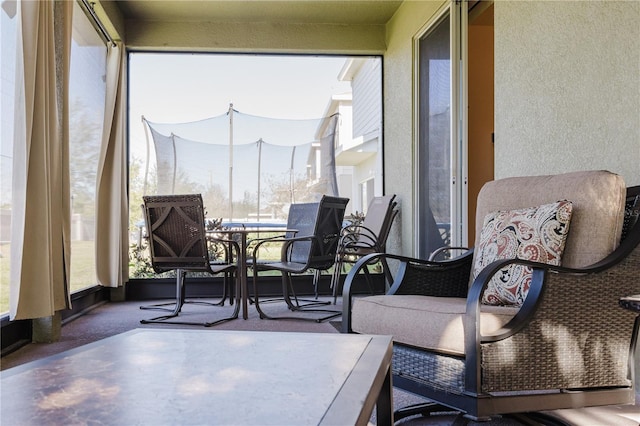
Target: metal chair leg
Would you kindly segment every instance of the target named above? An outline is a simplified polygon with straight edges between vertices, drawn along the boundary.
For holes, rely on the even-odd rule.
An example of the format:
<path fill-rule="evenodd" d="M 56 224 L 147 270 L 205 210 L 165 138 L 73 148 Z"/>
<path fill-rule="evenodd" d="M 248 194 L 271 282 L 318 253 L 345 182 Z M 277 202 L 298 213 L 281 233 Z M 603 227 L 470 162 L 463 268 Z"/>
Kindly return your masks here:
<path fill-rule="evenodd" d="M 141 306 L 140 309 L 161 310 L 169 311 L 169 314 L 160 316 L 146 320 L 141 320 L 141 324 L 145 324 L 159 322 L 178 316 L 184 304 L 185 296 L 184 279 L 186 274 L 181 268 L 176 271 L 176 300 L 173 302 L 163 304 L 147 306 Z M 174 308 L 172 310 L 160 307 L 160 306 L 174 304 Z"/>
<path fill-rule="evenodd" d="M 400 408 L 395 411 L 393 416 L 394 422 L 409 417 L 419 415 L 426 417 L 430 416 L 433 412 L 445 412 L 449 413 L 453 411 L 449 408 L 434 402 L 428 401 L 430 402 L 423 402 L 408 406 Z M 465 420 L 462 418 L 463 423 L 455 422 L 453 423 L 457 424 L 466 424 Z"/>
<path fill-rule="evenodd" d="M 322 322 L 341 315 L 342 311 L 336 311 L 327 309 L 311 308 L 308 306 L 318 305 L 322 304 L 323 305 L 329 304 L 330 302 L 311 301 L 310 303 L 301 305 L 294 292 L 293 295 L 294 300 L 292 300 L 289 291 L 290 287 L 293 291 L 290 274 L 282 272 L 283 292 L 283 299 L 289 310 L 295 312 L 308 312 L 329 313 L 329 315 L 318 318 L 308 318 L 297 316 L 277 316 L 279 317 L 270 316 L 261 309 L 258 292 L 258 286 L 257 282 L 258 278 L 258 274 L 254 271 L 253 277 L 254 293 L 254 303 L 255 307 L 258 312 L 261 319 L 280 319 L 301 320 L 305 320 L 318 322 Z"/>
<path fill-rule="evenodd" d="M 233 314 L 229 317 L 222 318 L 211 322 L 200 322 L 174 321 L 170 321 L 171 318 L 175 318 L 180 314 L 181 310 L 185 303 L 200 304 L 214 306 L 220 306 L 219 303 L 215 303 L 194 301 L 185 302 L 186 289 L 184 284 L 186 273 L 184 270 L 178 269 L 176 272 L 176 301 L 167 304 L 175 304 L 174 309 L 168 314 L 148 319 L 144 319 L 139 322 L 143 324 L 161 323 L 168 324 L 191 325 L 199 325 L 207 327 L 238 318 L 240 305 L 236 304 Z M 167 310 L 169 309 L 152 306 L 143 306 L 139 309 L 156 309 Z"/>
<path fill-rule="evenodd" d="M 288 280 L 288 288 L 295 301 L 295 310 L 301 310 L 307 307 L 329 305 L 330 301 L 318 301 L 319 294 L 318 293 L 318 288 L 321 271 L 317 269 L 313 271 L 313 284 L 315 291 L 315 299 L 311 300 L 307 299 L 298 298 L 295 292 L 291 279 Z M 301 302 L 306 302 L 303 304 L 299 303 Z"/>
<path fill-rule="evenodd" d="M 338 289 L 340 282 L 340 270 L 336 269 L 334 272 L 334 278 L 332 278 L 333 294 L 333 305 L 337 304 L 337 297 Z M 371 281 L 368 265 L 365 265 L 363 269 L 365 276 L 365 280 L 368 288 L 371 295 L 376 295 Z M 390 276 L 390 272 L 389 272 L 385 262 L 383 266 L 385 273 L 385 277 Z M 340 263 L 340 268 L 344 265 L 341 261 Z M 392 277 L 387 279 L 392 280 Z M 385 280 L 385 286 L 386 284 L 386 278 Z"/>
<path fill-rule="evenodd" d="M 337 303 L 337 297 L 338 289 L 340 285 L 340 277 L 344 266 L 341 256 L 336 256 L 336 262 L 334 263 L 334 267 L 331 284 L 333 299 L 333 304 L 336 305 Z"/>
<path fill-rule="evenodd" d="M 229 273 L 225 272 L 223 280 L 223 293 L 220 300 L 217 302 L 209 302 L 197 300 L 187 300 L 185 296 L 181 296 L 181 300 L 178 313 L 184 304 L 193 304 L 211 306 L 224 306 L 227 297 L 229 297 L 230 305 L 233 305 L 233 288 L 229 281 Z M 171 313 L 175 312 L 176 307 L 170 308 L 165 308 L 165 306 L 172 306 L 176 304 L 175 300 L 170 302 L 166 302 L 150 305 L 140 306 L 139 309 L 144 310 L 157 310 L 171 312 Z M 227 292 L 229 286 L 229 295 Z M 176 275 L 178 275 L 178 271 L 176 271 Z M 182 274 L 186 274 L 184 270 Z"/>

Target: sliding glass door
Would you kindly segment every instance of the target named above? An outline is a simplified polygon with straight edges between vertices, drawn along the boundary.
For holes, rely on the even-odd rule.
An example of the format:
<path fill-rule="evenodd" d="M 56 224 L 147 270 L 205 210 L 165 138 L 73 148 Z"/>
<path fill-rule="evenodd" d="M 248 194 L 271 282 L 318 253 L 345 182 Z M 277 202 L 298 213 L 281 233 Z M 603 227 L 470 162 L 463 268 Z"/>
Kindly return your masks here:
<path fill-rule="evenodd" d="M 466 231 L 462 224 L 466 214 L 466 175 L 465 152 L 466 146 L 464 106 L 466 97 L 462 86 L 463 78 L 463 64 L 461 40 L 461 20 L 460 5 L 451 3 L 413 40 L 417 61 L 416 84 L 418 88 L 416 101 L 417 109 L 417 196 L 419 213 L 416 217 L 418 233 L 416 243 L 417 256 L 425 258 L 434 250 L 445 245 L 459 246 L 466 243 Z"/>

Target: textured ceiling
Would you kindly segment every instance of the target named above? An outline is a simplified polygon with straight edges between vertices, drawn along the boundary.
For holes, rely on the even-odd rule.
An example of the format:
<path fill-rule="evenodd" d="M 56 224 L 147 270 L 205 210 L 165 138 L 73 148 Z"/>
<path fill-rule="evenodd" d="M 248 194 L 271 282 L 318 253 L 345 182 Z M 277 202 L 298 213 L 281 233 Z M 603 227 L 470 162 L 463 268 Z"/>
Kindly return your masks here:
<path fill-rule="evenodd" d="M 353 24 L 364 24 L 368 25 L 385 24 L 393 15 L 403 1 L 369 0 L 344 0 L 340 1 L 328 0 L 321 1 L 311 0 L 292 0 L 284 1 L 252 0 L 248 1 L 240 0 L 231 1 L 227 0 L 174 1 L 162 0 L 123 0 L 115 2 L 126 20 L 144 21 L 171 21 L 244 22 L 267 22 Z"/>

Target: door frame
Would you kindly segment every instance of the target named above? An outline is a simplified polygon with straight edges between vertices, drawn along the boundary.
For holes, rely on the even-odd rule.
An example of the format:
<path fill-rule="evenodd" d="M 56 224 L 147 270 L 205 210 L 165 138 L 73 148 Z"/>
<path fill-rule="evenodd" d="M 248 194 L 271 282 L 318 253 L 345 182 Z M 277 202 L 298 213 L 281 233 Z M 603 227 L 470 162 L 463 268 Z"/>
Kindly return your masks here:
<path fill-rule="evenodd" d="M 450 83 L 451 90 L 450 95 L 451 114 L 450 121 L 450 168 L 451 172 L 450 181 L 451 246 L 468 246 L 468 229 L 465 225 L 468 221 L 468 123 L 467 110 L 468 106 L 467 63 L 467 34 L 468 10 L 466 2 L 450 1 L 441 6 L 435 14 L 412 36 L 413 64 L 413 121 L 414 125 L 413 142 L 415 153 L 413 160 L 414 178 L 414 196 L 416 206 L 420 206 L 420 183 L 421 179 L 420 160 L 420 86 L 420 41 L 449 15 L 450 49 L 451 66 Z M 421 257 L 425 257 L 426 253 L 420 253 L 419 238 L 423 224 L 421 212 L 417 211 L 413 218 L 414 226 L 418 231 L 414 234 L 413 251 Z"/>

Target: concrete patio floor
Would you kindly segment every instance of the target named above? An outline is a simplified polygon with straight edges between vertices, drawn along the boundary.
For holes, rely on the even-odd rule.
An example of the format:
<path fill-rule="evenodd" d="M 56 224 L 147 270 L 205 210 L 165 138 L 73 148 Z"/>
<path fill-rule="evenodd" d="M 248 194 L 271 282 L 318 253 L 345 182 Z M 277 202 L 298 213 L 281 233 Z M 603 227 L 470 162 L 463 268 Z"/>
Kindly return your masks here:
<path fill-rule="evenodd" d="M 199 327 L 194 325 L 140 324 L 140 320 L 154 316 L 153 311 L 140 310 L 139 306 L 150 302 L 129 301 L 131 302 L 106 303 L 91 310 L 84 315 L 62 326 L 62 338 L 57 342 L 45 344 L 29 344 L 0 359 L 0 368 L 3 370 L 52 355 L 101 339 L 137 328 L 188 328 Z M 636 405 L 593 408 L 577 410 L 561 410 L 554 412 L 570 424 L 590 426 L 603 425 L 640 425 L 640 393 L 636 393 Z M 253 307 L 249 305 L 249 316 L 247 320 L 239 319 L 219 324 L 209 329 L 230 330 L 278 331 L 328 333 L 337 333 L 340 320 L 320 323 L 311 321 L 271 320 L 261 320 Z M 185 306 L 180 317 L 185 320 L 205 321 L 228 316 L 233 308 L 227 307 L 210 307 L 190 304 Z M 426 425 L 441 426 L 453 424 L 456 418 L 452 413 L 428 417 L 416 416 L 404 419 L 396 423 L 406 425 Z M 394 387 L 394 409 L 425 401 L 424 399 Z M 468 425 L 510 425 L 517 426 L 529 423 L 506 418 L 500 418 L 485 422 L 477 422 L 469 421 Z M 283 310 L 283 303 L 265 304 L 265 309 L 276 311 Z M 329 306 L 338 310 L 342 306 Z M 2 389 L 4 393 L 10 390 Z"/>

